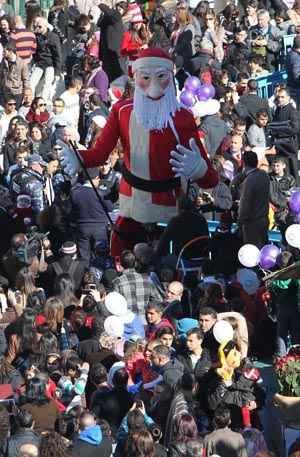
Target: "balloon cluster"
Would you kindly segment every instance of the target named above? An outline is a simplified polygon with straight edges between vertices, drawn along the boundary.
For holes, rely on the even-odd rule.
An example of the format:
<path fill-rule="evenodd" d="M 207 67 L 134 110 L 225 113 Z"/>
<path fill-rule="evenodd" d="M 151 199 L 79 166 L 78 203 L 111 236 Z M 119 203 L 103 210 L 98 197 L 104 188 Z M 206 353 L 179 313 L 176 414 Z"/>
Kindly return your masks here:
<path fill-rule="evenodd" d="M 300 190 L 295 190 L 292 194 L 289 200 L 289 206 L 292 212 L 297 223 L 290 225 L 287 229 L 285 233 L 285 236 L 286 240 L 290 246 L 300 249 Z"/>
<path fill-rule="evenodd" d="M 265 245 L 260 251 L 255 245 L 250 244 L 246 244 L 239 249 L 238 256 L 240 263 L 244 266 L 248 268 L 252 268 L 258 265 L 262 268 L 267 270 L 273 268 L 276 264 L 279 258 L 280 254 L 280 249 L 276 245 L 270 244 Z"/>
<path fill-rule="evenodd" d="M 184 90 L 180 93 L 180 102 L 187 107 L 191 107 L 198 101 L 206 101 L 214 97 L 216 92 L 214 86 L 210 84 L 202 84 L 199 78 L 194 76 L 191 76 L 186 79 L 184 86 Z"/>

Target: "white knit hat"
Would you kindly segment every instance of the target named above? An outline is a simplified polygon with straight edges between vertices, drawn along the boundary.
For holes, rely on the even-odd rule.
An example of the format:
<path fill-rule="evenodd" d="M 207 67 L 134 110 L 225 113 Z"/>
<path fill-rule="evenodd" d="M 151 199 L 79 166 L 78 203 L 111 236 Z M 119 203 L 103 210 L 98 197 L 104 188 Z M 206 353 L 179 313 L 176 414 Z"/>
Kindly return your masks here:
<path fill-rule="evenodd" d="M 124 330 L 124 325 L 122 319 L 118 316 L 112 316 L 114 315 L 107 317 L 104 322 L 104 329 L 107 334 L 114 337 L 120 338 L 123 336 Z"/>
<path fill-rule="evenodd" d="M 105 306 L 108 311 L 113 315 L 118 316 L 124 315 L 128 312 L 127 302 L 124 296 L 117 292 L 111 292 L 106 295 L 105 300 Z"/>

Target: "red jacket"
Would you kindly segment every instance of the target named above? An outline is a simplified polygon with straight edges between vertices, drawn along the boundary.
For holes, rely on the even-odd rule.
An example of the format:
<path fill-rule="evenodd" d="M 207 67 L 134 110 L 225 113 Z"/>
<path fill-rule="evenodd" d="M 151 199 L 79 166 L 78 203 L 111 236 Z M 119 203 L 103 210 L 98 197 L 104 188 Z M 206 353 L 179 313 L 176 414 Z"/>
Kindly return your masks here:
<path fill-rule="evenodd" d="M 121 55 L 124 57 L 128 57 L 130 61 L 134 61 L 137 57 L 140 50 L 143 45 L 143 44 L 141 40 L 137 41 L 133 39 L 132 34 L 130 31 L 126 31 L 123 36 L 123 38 L 121 44 Z"/>
<path fill-rule="evenodd" d="M 30 109 L 26 116 L 26 120 L 31 123 L 33 122 L 37 122 L 38 123 L 43 124 L 48 122 L 50 116 L 48 112 L 46 111 L 39 114 L 34 113 L 32 110 L 33 109 Z"/>
<path fill-rule="evenodd" d="M 94 147 L 86 151 L 80 151 L 86 167 L 95 167 L 105 163 L 120 138 L 123 147 L 124 157 L 124 165 L 132 174 L 149 181 L 165 181 L 175 177 L 169 162 L 171 151 L 176 149 L 178 143 L 174 131 L 170 126 L 160 131 L 156 130 L 146 131 L 137 124 L 133 111 L 133 100 L 122 100 L 114 105 L 105 126 Z M 180 188 L 164 192 L 146 192 L 133 188 L 123 177 L 120 184 L 120 215 L 130 218 L 142 223 L 168 222 L 171 218 L 177 214 L 176 201 L 180 194 Z M 207 163 L 208 169 L 203 178 L 196 181 L 201 188 L 214 188 L 218 182 L 218 176 L 207 156 L 205 149 L 200 141 L 197 129 L 192 113 L 185 108 L 181 108 L 175 114 L 173 118 L 174 127 L 179 137 L 180 143 L 184 146 L 189 147 L 189 140 L 194 137 L 202 156 Z"/>

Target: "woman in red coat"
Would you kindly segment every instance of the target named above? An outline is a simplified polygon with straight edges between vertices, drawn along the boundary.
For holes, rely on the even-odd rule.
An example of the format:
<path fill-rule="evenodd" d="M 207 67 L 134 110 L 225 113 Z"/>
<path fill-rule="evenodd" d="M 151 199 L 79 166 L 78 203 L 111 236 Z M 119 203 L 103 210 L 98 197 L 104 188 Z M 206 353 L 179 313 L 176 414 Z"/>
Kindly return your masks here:
<path fill-rule="evenodd" d="M 50 116 L 47 110 L 46 109 L 46 104 L 43 98 L 41 97 L 35 97 L 31 105 L 31 107 L 29 111 L 26 116 L 26 120 L 30 123 L 35 122 L 42 124 L 44 124 L 48 122 Z"/>
<path fill-rule="evenodd" d="M 121 55 L 128 58 L 128 73 L 131 78 L 132 76 L 131 63 L 136 60 L 138 55 L 139 51 L 148 47 L 147 43 L 148 41 L 148 34 L 146 26 L 143 22 L 143 18 L 139 9 L 139 13 L 133 15 L 130 25 L 129 30 L 124 33 L 121 45 Z"/>

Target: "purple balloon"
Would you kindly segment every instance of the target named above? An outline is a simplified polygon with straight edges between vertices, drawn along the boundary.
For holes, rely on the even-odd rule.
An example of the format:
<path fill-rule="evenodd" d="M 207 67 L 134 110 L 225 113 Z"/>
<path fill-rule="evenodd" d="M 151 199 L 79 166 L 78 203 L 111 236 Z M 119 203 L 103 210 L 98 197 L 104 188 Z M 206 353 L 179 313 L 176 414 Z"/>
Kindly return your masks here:
<path fill-rule="evenodd" d="M 207 101 L 207 97 L 202 95 L 203 94 L 199 93 L 201 94 L 197 93 L 197 97 L 198 101 Z"/>
<path fill-rule="evenodd" d="M 189 107 L 193 106 L 196 100 L 195 101 L 195 97 L 193 93 L 189 91 L 185 90 L 183 90 L 180 95 L 180 102 L 186 106 Z"/>
<path fill-rule="evenodd" d="M 214 97 L 216 92 L 214 86 L 210 84 L 203 84 L 197 92 L 197 97 L 199 101 L 201 96 L 202 101 L 203 100 L 207 100 Z"/>
<path fill-rule="evenodd" d="M 198 93 L 197 92 L 201 86 L 201 82 L 198 77 L 193 76 L 189 76 L 185 81 L 184 86 L 186 90 L 194 94 Z"/>
<path fill-rule="evenodd" d="M 300 212 L 300 191 L 296 191 L 294 192 L 293 192 L 289 200 L 289 205 L 292 211 L 292 212 L 296 214 Z"/>
<path fill-rule="evenodd" d="M 278 247 L 272 244 L 268 244 L 263 247 L 260 252 L 260 266 L 264 269 L 268 269 L 273 268 L 276 264 L 279 254 L 280 256 L 280 251 Z"/>

